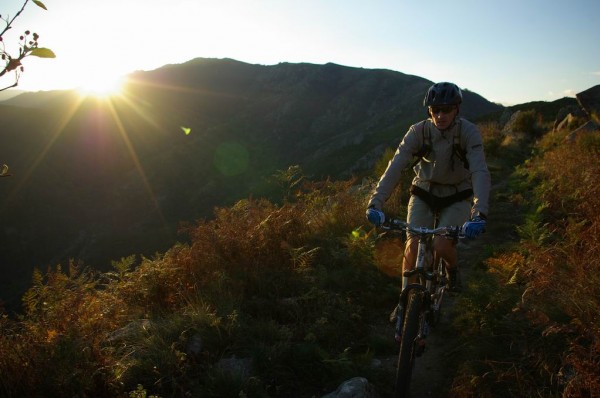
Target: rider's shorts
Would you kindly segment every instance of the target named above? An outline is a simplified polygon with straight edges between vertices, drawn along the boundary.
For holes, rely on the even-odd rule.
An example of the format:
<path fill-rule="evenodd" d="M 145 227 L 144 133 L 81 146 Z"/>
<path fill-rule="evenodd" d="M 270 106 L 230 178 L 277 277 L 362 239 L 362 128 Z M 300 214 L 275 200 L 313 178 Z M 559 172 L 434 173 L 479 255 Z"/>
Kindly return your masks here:
<path fill-rule="evenodd" d="M 434 224 L 435 216 L 429 205 L 415 195 L 411 195 L 408 205 L 407 212 L 407 221 L 411 226 L 433 228 Z M 471 199 L 469 198 L 449 205 L 439 212 L 439 220 L 436 227 L 447 226 L 461 226 L 469 219 L 471 210 Z"/>

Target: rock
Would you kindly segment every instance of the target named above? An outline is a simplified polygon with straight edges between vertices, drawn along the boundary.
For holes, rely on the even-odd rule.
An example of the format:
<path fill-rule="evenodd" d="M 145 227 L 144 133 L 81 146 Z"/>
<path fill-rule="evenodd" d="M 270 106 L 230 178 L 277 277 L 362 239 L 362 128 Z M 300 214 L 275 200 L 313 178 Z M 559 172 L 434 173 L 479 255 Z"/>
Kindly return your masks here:
<path fill-rule="evenodd" d="M 185 350 L 187 356 L 193 358 L 197 358 L 201 355 L 203 348 L 203 341 L 201 335 L 197 333 L 190 336 L 187 340 Z"/>
<path fill-rule="evenodd" d="M 336 391 L 328 394 L 321 398 L 378 398 L 379 396 L 374 390 L 373 386 L 368 382 L 368 380 L 362 377 L 355 377 L 340 384 Z"/>
<path fill-rule="evenodd" d="M 141 319 L 131 322 L 122 328 L 111 332 L 105 341 L 112 342 L 129 339 L 133 338 L 143 332 L 147 333 L 152 325 L 151 321 L 147 319 Z"/>
<path fill-rule="evenodd" d="M 599 124 L 592 120 L 591 120 L 586 123 L 580 127 L 570 133 L 565 139 L 566 142 L 571 143 L 577 140 L 580 136 L 584 134 L 598 132 L 600 129 L 600 124 Z"/>
<path fill-rule="evenodd" d="M 557 119 L 554 125 L 553 131 L 561 131 L 567 129 L 570 124 L 572 123 L 575 118 L 574 114 L 573 113 L 569 113 L 560 121 Z"/>
<path fill-rule="evenodd" d="M 510 121 L 512 116 L 512 112 L 507 108 L 505 108 L 502 114 L 499 119 L 499 126 L 502 128 Z"/>
<path fill-rule="evenodd" d="M 519 110 L 511 114 L 509 119 L 504 125 L 502 131 L 505 134 L 509 134 L 514 132 L 514 125 L 521 112 L 520 110 Z"/>
<path fill-rule="evenodd" d="M 560 109 L 557 114 L 553 126 L 553 131 L 559 131 L 567 126 L 572 121 L 577 118 L 586 118 L 585 111 L 579 106 L 574 105 L 572 106 L 567 106 Z M 570 119 L 565 122 L 568 117 Z"/>
<path fill-rule="evenodd" d="M 600 125 L 600 84 L 593 87 L 575 95 L 579 103 L 586 113 L 587 113 L 588 117 L 598 125 Z"/>
<path fill-rule="evenodd" d="M 219 361 L 216 365 L 217 369 L 218 369 L 225 373 L 245 378 L 249 377 L 252 373 L 253 369 L 253 362 L 251 358 L 238 358 L 234 356 L 228 358 L 224 358 Z"/>

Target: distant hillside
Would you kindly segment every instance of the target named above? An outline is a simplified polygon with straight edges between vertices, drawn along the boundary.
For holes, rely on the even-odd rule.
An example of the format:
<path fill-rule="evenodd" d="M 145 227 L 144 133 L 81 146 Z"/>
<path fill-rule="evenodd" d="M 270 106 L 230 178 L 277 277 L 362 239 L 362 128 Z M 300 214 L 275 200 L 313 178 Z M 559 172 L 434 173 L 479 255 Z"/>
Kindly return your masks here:
<path fill-rule="evenodd" d="M 19 95 L 25 92 L 24 90 L 19 90 L 12 88 L 14 89 L 3 90 L 5 91 L 0 91 L 0 101 L 4 101 Z"/>
<path fill-rule="evenodd" d="M 169 109 L 183 121 L 188 121 L 201 131 L 207 128 L 219 128 L 227 134 L 253 142 L 263 147 L 266 138 L 273 153 L 268 155 L 280 165 L 297 163 L 317 175 L 339 176 L 353 169 L 358 159 L 384 142 L 399 140 L 409 125 L 424 117 L 422 99 L 431 82 L 421 78 L 387 70 L 371 70 L 330 64 L 322 65 L 284 63 L 273 66 L 250 65 L 232 60 L 197 59 L 180 65 L 171 65 L 154 71 L 135 74 L 133 92 L 153 103 L 155 108 Z M 471 92 L 466 92 L 463 113 L 467 118 L 480 116 L 503 108 Z"/>
<path fill-rule="evenodd" d="M 26 93 L 0 103 L 2 126 L 0 162 L 10 164 L 14 176 L 0 182 L 0 219 L 0 271 L 8 278 L 3 278 L 2 297 L 21 291 L 33 266 L 43 267 L 74 258 L 94 267 L 106 268 L 110 260 L 134 253 L 148 254 L 170 247 L 177 238 L 176 231 L 178 223 L 211 216 L 214 206 L 226 205 L 249 195 L 277 198 L 278 189 L 270 180 L 273 173 L 297 164 L 312 176 L 338 178 L 368 172 L 387 146 L 397 145 L 409 125 L 425 117 L 422 99 L 431 81 L 393 71 L 353 68 L 332 64 L 321 65 L 284 63 L 272 66 L 252 65 L 228 59 L 196 59 L 185 63 L 132 74 L 123 97 L 107 103 L 92 99 L 81 100 L 76 94 L 68 91 Z M 466 90 L 461 114 L 468 118 L 476 118 L 504 108 Z"/>

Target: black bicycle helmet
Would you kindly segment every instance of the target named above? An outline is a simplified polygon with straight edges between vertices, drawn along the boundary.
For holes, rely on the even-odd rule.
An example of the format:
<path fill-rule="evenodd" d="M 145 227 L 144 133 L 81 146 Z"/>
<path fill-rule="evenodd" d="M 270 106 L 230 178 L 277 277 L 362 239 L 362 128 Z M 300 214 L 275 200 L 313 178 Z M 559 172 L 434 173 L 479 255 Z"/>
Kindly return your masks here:
<path fill-rule="evenodd" d="M 462 93 L 459 87 L 453 83 L 445 82 L 441 82 L 432 85 L 428 90 L 424 99 L 423 103 L 425 107 L 444 105 L 459 105 L 462 101 Z"/>

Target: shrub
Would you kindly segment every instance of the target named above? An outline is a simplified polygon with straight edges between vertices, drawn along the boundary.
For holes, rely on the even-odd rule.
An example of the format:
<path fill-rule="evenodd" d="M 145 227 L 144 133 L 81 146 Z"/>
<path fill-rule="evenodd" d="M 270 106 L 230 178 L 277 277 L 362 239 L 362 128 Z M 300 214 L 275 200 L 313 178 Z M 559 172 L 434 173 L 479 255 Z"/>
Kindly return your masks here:
<path fill-rule="evenodd" d="M 513 131 L 518 132 L 526 133 L 532 136 L 537 136 L 541 132 L 538 126 L 539 116 L 535 110 L 529 110 L 527 111 L 520 111 L 516 117 L 512 126 Z"/>
<path fill-rule="evenodd" d="M 504 139 L 504 135 L 501 130 L 497 122 L 486 122 L 488 123 L 479 124 L 478 126 L 481 132 L 484 142 L 486 156 L 491 157 L 499 157 L 501 154 L 500 150 Z"/>

